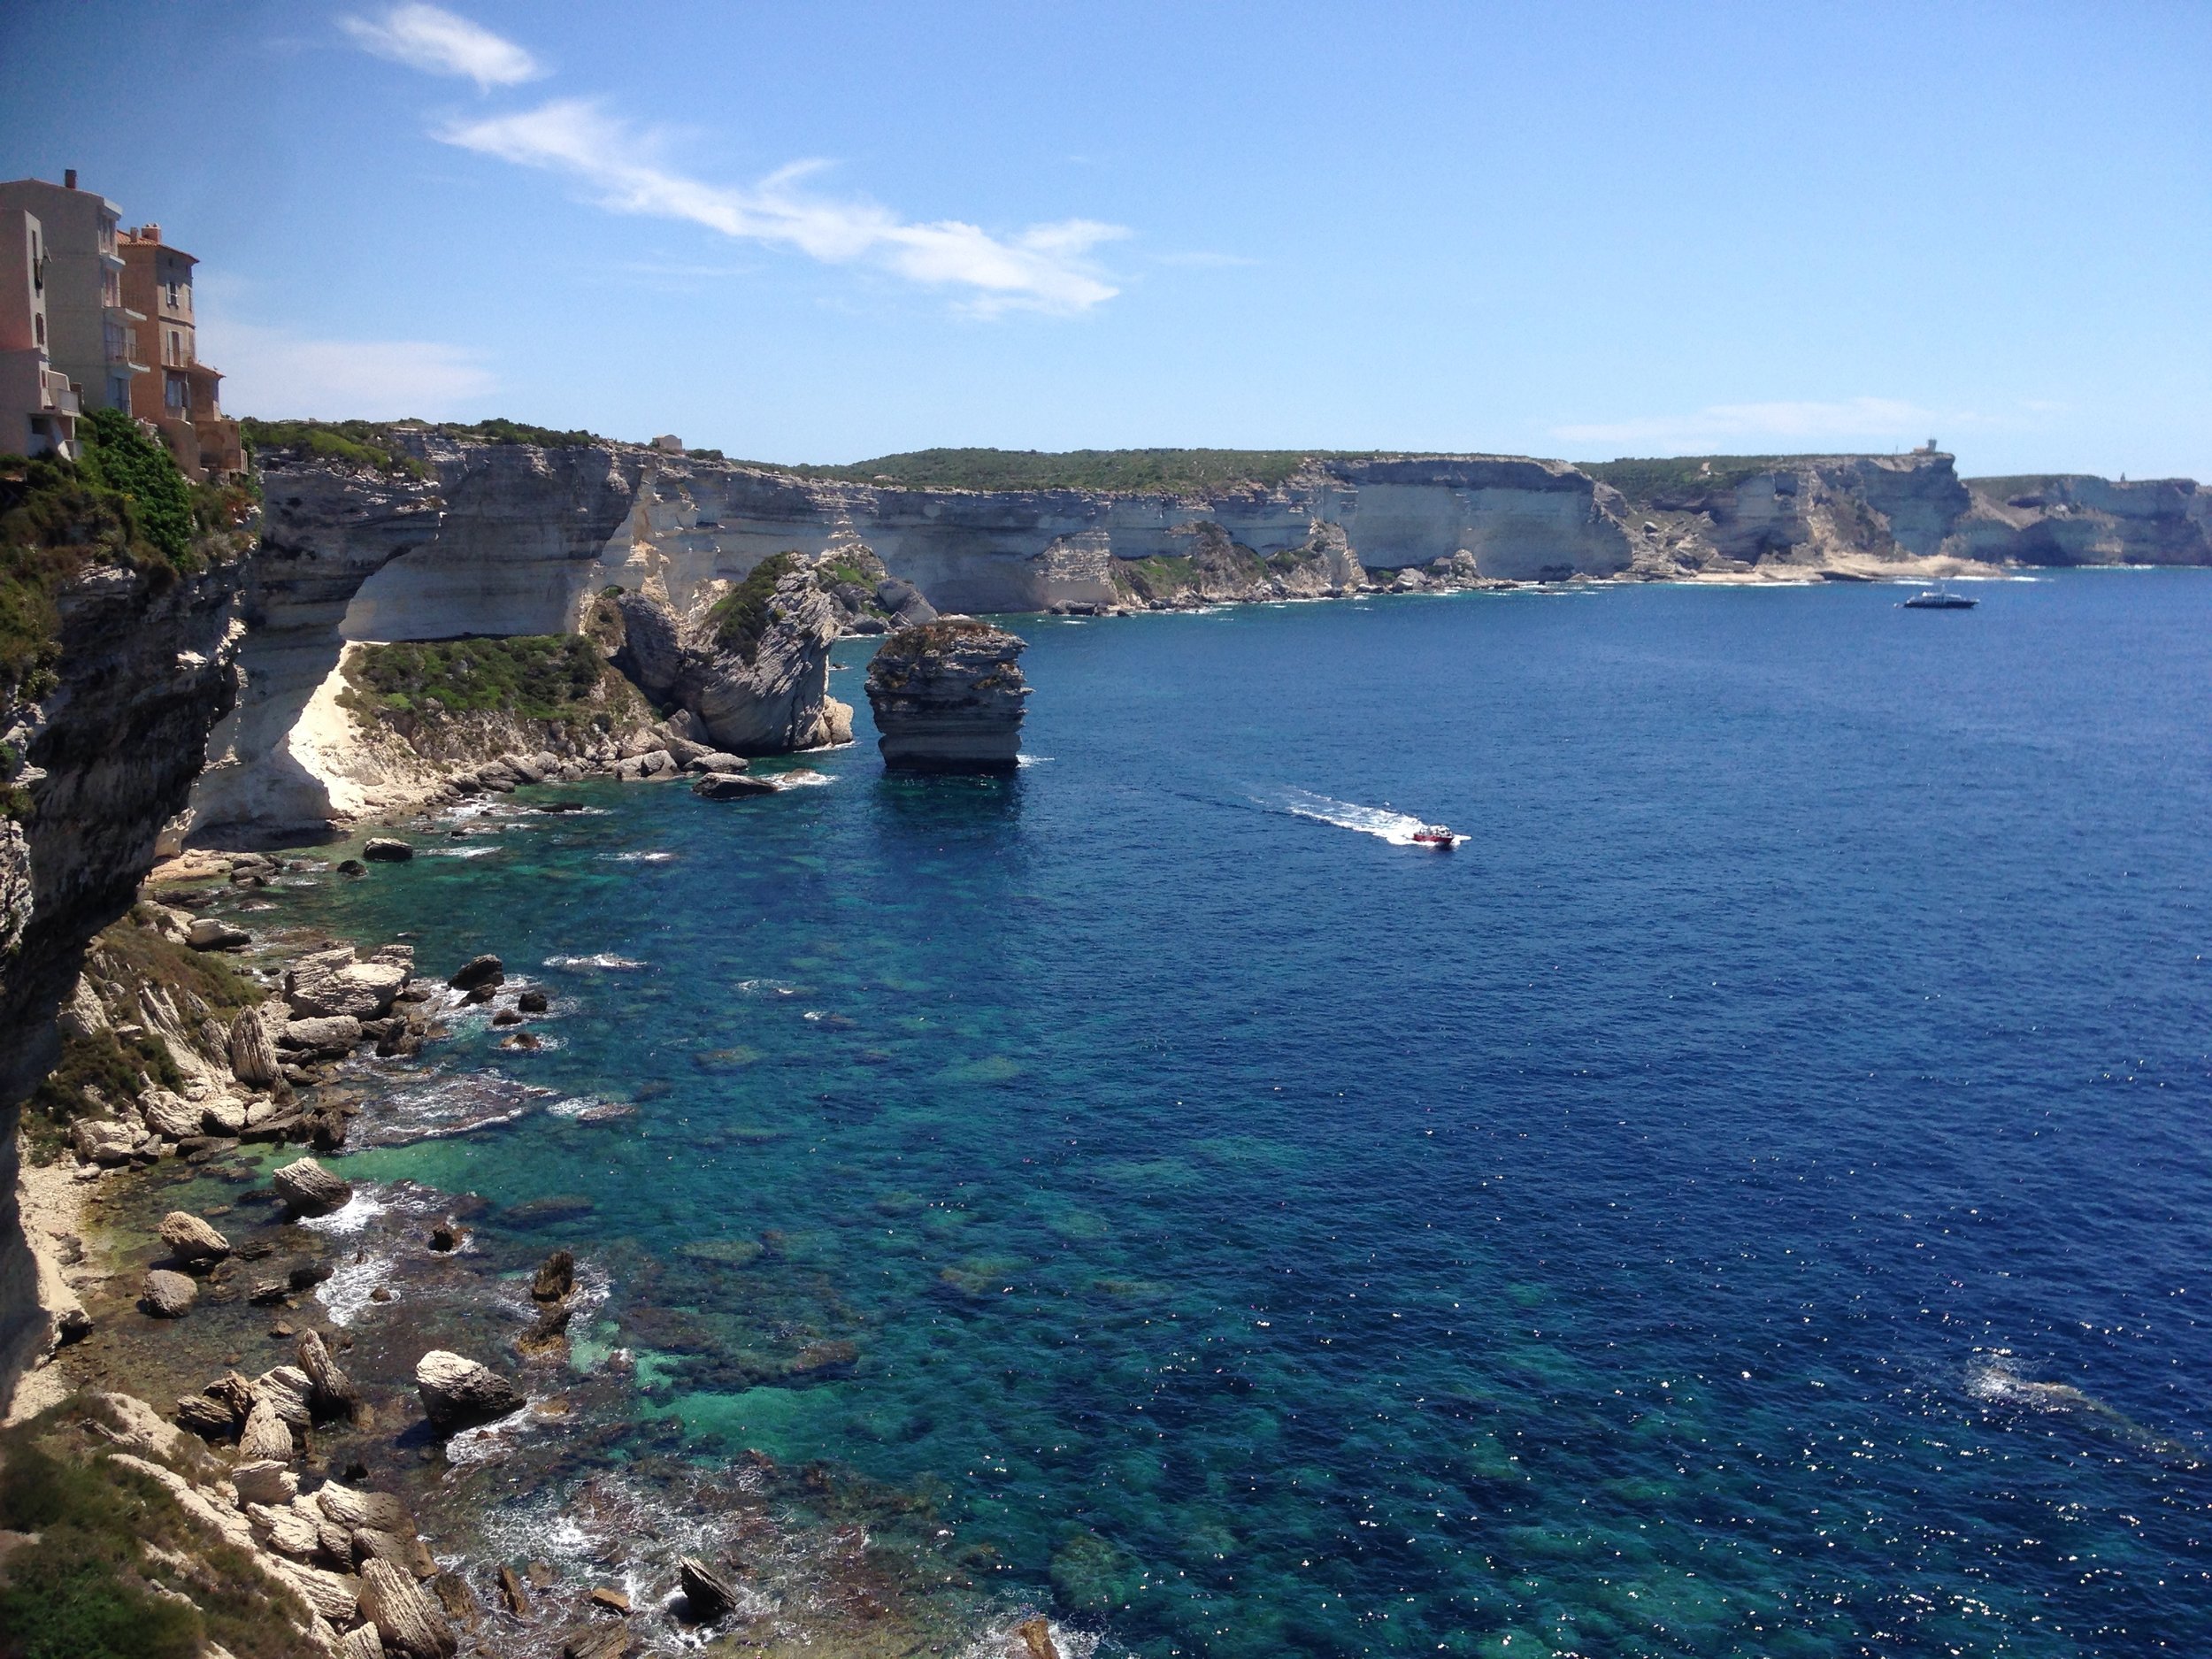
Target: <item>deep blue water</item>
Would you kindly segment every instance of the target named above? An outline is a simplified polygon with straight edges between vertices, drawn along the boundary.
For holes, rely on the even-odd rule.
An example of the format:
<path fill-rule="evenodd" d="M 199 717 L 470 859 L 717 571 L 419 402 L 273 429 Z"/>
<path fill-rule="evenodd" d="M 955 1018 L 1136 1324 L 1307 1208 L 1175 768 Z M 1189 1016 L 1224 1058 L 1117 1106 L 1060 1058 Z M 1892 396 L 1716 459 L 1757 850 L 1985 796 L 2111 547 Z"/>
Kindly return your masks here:
<path fill-rule="evenodd" d="M 814 761 L 831 785 L 724 806 L 657 786 L 581 790 L 605 815 L 519 820 L 488 857 L 420 860 L 296 902 L 360 936 L 410 926 L 431 969 L 490 948 L 559 994 L 551 1052 L 502 1056 L 473 1028 L 441 1056 L 639 1109 L 605 1124 L 540 1113 L 480 1136 L 360 1155 L 352 1165 L 520 1201 L 580 1191 L 597 1209 L 571 1233 L 617 1266 L 610 1327 L 708 1455 L 749 1446 L 934 1489 L 978 1571 L 1109 1638 L 1108 1654 L 2124 1655 L 2212 1648 L 2212 1412 L 2211 1137 L 2212 572 L 2081 573 L 1982 587 L 1972 613 L 1905 613 L 1894 588 L 1687 589 L 1396 600 L 1084 622 L 1025 618 L 1034 764 L 1007 782 L 885 781 L 859 691 L 861 745 Z M 1314 798 L 1448 820 L 1470 839 L 1440 856 L 1290 810 Z M 2083 1391 L 2043 1411 L 1978 1399 L 1970 1382 L 1987 1364 Z M 760 1381 L 809 1342 L 856 1343 L 850 1376 Z M 759 1261 L 699 1261 L 680 1245 L 766 1240 Z M 607 952 L 642 967 L 539 966 Z"/>

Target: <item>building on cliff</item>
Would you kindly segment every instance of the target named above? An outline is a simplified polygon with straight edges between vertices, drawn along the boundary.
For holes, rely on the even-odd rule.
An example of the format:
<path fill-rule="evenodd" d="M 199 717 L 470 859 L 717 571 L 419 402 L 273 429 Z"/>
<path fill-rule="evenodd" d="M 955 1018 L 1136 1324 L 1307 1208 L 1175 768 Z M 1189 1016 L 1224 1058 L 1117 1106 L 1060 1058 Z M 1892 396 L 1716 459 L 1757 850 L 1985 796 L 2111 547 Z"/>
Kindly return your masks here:
<path fill-rule="evenodd" d="M 75 458 L 78 396 L 67 376 L 51 366 L 45 278 L 48 258 L 42 221 L 24 209 L 0 210 L 0 452 Z"/>
<path fill-rule="evenodd" d="M 124 262 L 119 248 L 120 208 L 98 194 L 77 188 L 75 170 L 68 171 L 61 186 L 32 178 L 0 183 L 0 211 L 19 210 L 39 219 L 45 253 L 44 295 L 51 366 L 74 384 L 84 408 L 132 408 L 132 381 L 150 370 L 133 356 L 135 342 L 131 326 L 141 319 L 126 308 L 122 290 Z"/>
<path fill-rule="evenodd" d="M 159 226 L 149 224 L 120 236 L 124 302 L 133 318 L 137 358 L 159 368 L 132 383 L 130 412 L 163 432 L 182 470 L 194 478 L 244 472 L 238 422 L 222 416 L 219 402 L 220 373 L 198 359 L 193 290 L 194 256 L 163 242 Z"/>

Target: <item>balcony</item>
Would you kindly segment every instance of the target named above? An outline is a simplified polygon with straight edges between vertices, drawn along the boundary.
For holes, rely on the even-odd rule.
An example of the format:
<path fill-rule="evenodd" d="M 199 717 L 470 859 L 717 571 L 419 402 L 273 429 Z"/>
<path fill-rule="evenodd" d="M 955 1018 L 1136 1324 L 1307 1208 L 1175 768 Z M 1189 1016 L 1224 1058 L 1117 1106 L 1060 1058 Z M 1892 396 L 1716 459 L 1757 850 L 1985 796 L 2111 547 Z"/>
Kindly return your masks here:
<path fill-rule="evenodd" d="M 42 373 L 42 407 L 53 412 L 73 417 L 81 412 L 80 397 L 65 374 L 58 371 L 45 370 Z"/>

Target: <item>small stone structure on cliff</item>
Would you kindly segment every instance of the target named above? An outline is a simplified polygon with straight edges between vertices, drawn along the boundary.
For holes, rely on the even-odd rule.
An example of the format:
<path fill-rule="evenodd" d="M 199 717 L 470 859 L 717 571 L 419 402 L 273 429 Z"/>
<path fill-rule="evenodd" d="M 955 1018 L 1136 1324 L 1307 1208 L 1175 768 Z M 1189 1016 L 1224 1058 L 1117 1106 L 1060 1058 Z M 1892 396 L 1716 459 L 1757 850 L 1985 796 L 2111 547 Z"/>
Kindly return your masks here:
<path fill-rule="evenodd" d="M 1006 630 L 966 617 L 949 617 L 889 634 L 869 666 L 866 691 L 880 733 L 879 746 L 887 770 L 933 772 L 1011 772 L 1018 764 L 1020 728 L 1029 692 L 1017 662 L 1026 642 Z"/>

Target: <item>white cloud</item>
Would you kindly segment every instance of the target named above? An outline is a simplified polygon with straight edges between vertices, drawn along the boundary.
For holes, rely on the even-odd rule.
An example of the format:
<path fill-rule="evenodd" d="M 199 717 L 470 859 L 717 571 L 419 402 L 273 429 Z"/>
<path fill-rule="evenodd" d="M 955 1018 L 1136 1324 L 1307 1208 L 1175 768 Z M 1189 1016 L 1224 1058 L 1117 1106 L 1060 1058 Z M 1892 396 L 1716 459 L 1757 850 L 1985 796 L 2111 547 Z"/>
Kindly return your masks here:
<path fill-rule="evenodd" d="M 222 402 L 227 413 L 269 418 L 450 419 L 472 411 L 498 384 L 479 351 L 430 341 L 355 341 L 314 338 L 280 328 L 209 317 L 204 308 L 203 338 L 224 375 Z"/>
<path fill-rule="evenodd" d="M 1553 434 L 1572 444 L 1617 445 L 1651 454 L 1760 453 L 1792 449 L 1886 449 L 1916 444 L 1947 427 L 1987 424 L 1970 415 L 1938 412 L 1901 400 L 1863 396 L 1839 401 L 1790 401 L 1709 405 L 1693 413 L 1555 427 Z"/>
<path fill-rule="evenodd" d="M 541 77 L 548 72 L 526 49 L 454 13 L 426 3 L 395 4 L 375 19 L 350 15 L 339 19 L 339 26 L 366 51 L 427 73 L 472 79 L 481 89 L 517 84 Z"/>
<path fill-rule="evenodd" d="M 535 110 L 452 125 L 436 134 L 442 142 L 511 162 L 559 172 L 586 185 L 609 211 L 688 221 L 736 239 L 790 248 L 826 264 L 872 263 L 919 284 L 967 289 L 966 309 L 984 316 L 1018 309 L 1067 315 L 1087 310 L 1117 294 L 1089 257 L 1095 246 L 1127 234 L 1118 227 L 1079 219 L 1034 226 L 1010 236 L 996 236 L 962 220 L 910 222 L 872 204 L 809 195 L 795 187 L 822 164 L 803 162 L 782 169 L 750 188 L 714 185 L 658 164 L 652 139 L 585 100 L 552 101 Z"/>

